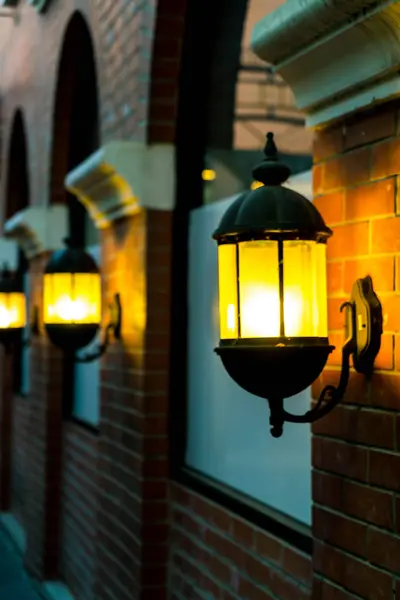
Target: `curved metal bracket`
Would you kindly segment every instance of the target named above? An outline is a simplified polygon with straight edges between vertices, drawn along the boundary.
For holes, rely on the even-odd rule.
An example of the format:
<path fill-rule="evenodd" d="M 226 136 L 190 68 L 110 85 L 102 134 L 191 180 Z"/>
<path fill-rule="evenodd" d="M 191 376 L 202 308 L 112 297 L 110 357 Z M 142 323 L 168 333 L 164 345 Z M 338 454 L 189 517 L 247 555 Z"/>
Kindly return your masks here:
<path fill-rule="evenodd" d="M 93 352 L 89 352 L 79 357 L 75 355 L 74 361 L 78 363 L 88 363 L 98 359 L 105 353 L 110 343 L 110 337 L 112 333 L 114 338 L 118 340 L 121 338 L 122 310 L 121 302 L 119 293 L 115 293 L 112 304 L 109 307 L 111 315 L 110 322 L 106 327 L 103 341 Z"/>
<path fill-rule="evenodd" d="M 22 347 L 29 347 L 31 344 L 33 336 L 38 336 L 40 332 L 39 327 L 39 308 L 35 305 L 32 309 L 30 325 L 30 329 L 28 337 L 22 341 Z"/>
<path fill-rule="evenodd" d="M 383 321 L 381 304 L 373 289 L 371 276 L 367 276 L 355 282 L 352 290 L 351 301 L 345 303 L 341 306 L 340 311 L 346 310 L 346 317 L 345 324 L 346 338 L 342 350 L 342 364 L 339 382 L 337 387 L 329 385 L 323 389 L 314 408 L 308 411 L 303 415 L 294 415 L 286 411 L 283 406 L 283 398 L 269 399 L 271 433 L 272 437 L 282 437 L 284 422 L 301 423 L 312 423 L 330 413 L 343 398 L 348 384 L 350 369 L 350 356 L 352 356 L 354 369 L 368 377 L 372 374 L 374 361 L 380 349 Z"/>

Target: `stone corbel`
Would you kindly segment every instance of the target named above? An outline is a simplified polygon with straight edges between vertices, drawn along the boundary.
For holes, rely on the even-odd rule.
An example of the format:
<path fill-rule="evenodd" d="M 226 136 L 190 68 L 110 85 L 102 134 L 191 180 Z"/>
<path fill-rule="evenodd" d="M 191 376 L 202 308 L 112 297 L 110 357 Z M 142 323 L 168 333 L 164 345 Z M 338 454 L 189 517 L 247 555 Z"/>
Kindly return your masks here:
<path fill-rule="evenodd" d="M 252 35 L 252 49 L 259 58 L 273 65 L 293 91 L 297 105 L 305 114 L 307 125 L 317 127 L 360 109 L 400 95 L 400 77 L 398 73 L 400 66 L 400 2 L 379 0 L 287 0 L 286 2 L 255 25 Z"/>
<path fill-rule="evenodd" d="M 10 240 L 0 237 L 0 269 L 7 267 L 11 271 L 16 271 L 18 267 L 18 245 L 14 240 Z"/>
<path fill-rule="evenodd" d="M 27 0 L 27 3 L 33 7 L 40 13 L 44 12 L 44 11 L 49 3 L 49 0 Z"/>
<path fill-rule="evenodd" d="M 142 143 L 133 141 L 112 141 L 103 146 L 68 174 L 65 180 L 65 187 L 77 197 L 89 212 L 97 228 L 102 229 L 110 226 L 113 221 L 124 216 L 135 214 L 141 209 L 173 210 L 175 198 L 175 167 L 174 146 L 165 144 L 148 146 Z"/>
<path fill-rule="evenodd" d="M 15 240 L 21 247 L 29 260 L 44 252 L 51 252 L 65 247 L 63 241 L 68 235 L 68 218 L 66 205 L 51 205 L 49 206 L 33 207 L 29 207 L 18 212 L 11 217 L 4 225 L 4 235 L 8 238 Z"/>

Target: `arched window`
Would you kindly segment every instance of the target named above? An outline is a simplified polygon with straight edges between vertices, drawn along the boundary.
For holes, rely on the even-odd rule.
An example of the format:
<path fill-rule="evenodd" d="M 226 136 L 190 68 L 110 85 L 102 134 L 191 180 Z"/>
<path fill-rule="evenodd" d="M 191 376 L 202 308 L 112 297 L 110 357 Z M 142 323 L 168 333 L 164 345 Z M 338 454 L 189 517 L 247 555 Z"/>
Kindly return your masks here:
<path fill-rule="evenodd" d="M 50 194 L 52 203 L 67 203 L 69 219 L 69 235 L 80 246 L 85 248 L 99 263 L 100 257 L 99 234 L 86 210 L 76 197 L 65 189 L 64 182 L 66 174 L 81 163 L 99 147 L 99 116 L 97 80 L 94 51 L 90 31 L 81 13 L 75 12 L 68 24 L 64 38 L 59 66 L 54 113 L 52 165 L 52 172 Z M 66 413 L 87 424 L 97 427 L 99 420 L 100 401 L 99 380 L 99 360 L 89 364 L 76 364 L 72 359 L 65 358 L 65 383 L 64 388 Z"/>
<path fill-rule="evenodd" d="M 6 189 L 5 220 L 9 219 L 16 213 L 26 208 L 29 204 L 29 180 L 26 130 L 22 111 L 18 109 L 14 115 L 11 128 L 8 156 L 8 163 Z M 23 344 L 23 340 L 29 336 L 29 325 L 27 325 L 26 331 L 22 333 L 13 348 L 14 355 L 13 366 L 13 387 L 15 393 L 25 395 L 29 394 L 30 384 L 30 351 L 28 346 Z M 29 302 L 29 286 L 28 263 L 22 250 L 18 250 L 17 267 L 17 274 Z"/>

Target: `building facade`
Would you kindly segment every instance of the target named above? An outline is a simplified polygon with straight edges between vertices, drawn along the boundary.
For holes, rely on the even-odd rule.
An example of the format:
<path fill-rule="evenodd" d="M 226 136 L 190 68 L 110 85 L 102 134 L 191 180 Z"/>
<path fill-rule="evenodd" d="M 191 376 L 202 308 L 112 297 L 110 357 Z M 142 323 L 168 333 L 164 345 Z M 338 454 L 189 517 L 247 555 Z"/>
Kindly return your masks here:
<path fill-rule="evenodd" d="M 30 317 L 39 314 L 38 333 L 30 325 L 11 352 L 1 351 L 0 416 L 0 505 L 2 525 L 14 536 L 28 570 L 49 597 L 93 600 L 400 600 L 400 496 L 399 289 L 400 223 L 397 199 L 399 165 L 398 3 L 339 0 L 328 5 L 317 0 L 260 1 L 122 0 L 63 0 L 6 2 L 1 20 L 1 219 L 4 247 L 29 299 Z M 343 325 L 339 309 L 356 278 L 370 273 L 384 308 L 384 335 L 371 382 L 353 373 L 344 403 L 312 427 L 290 424 L 279 441 L 269 437 L 267 403 L 240 390 L 228 378 L 213 351 L 218 338 L 216 250 L 210 236 L 233 197 L 254 184 L 250 173 L 270 128 L 293 175 L 288 184 L 311 198 L 335 233 L 328 247 L 328 304 L 330 339 L 337 348 L 312 392 L 338 379 Z M 101 267 L 105 326 L 113 294 L 119 293 L 123 312 L 121 341 L 112 339 L 102 359 L 82 364 L 53 347 L 45 334 L 41 314 L 44 265 L 69 236 L 88 251 Z M 310 404 L 310 390 L 295 398 L 299 412 Z"/>

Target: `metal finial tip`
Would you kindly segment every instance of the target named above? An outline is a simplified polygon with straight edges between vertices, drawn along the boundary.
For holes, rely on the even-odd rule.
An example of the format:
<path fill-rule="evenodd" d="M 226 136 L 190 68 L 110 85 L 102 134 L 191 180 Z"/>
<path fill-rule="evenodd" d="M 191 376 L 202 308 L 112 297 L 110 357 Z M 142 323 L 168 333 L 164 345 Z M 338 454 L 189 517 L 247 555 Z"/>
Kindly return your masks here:
<path fill-rule="evenodd" d="M 278 156 L 278 151 L 274 141 L 274 136 L 272 132 L 268 132 L 266 135 L 266 143 L 264 149 L 264 158 L 262 162 L 254 168 L 252 173 L 255 180 L 260 182 L 267 186 L 280 185 L 287 180 L 290 175 L 290 170 L 288 166 L 280 162 Z"/>
<path fill-rule="evenodd" d="M 272 132 L 268 132 L 266 136 L 266 140 L 267 140 L 265 145 L 264 152 L 265 155 L 267 160 L 271 160 L 275 161 L 278 160 L 278 153 L 277 148 L 274 141 L 274 136 Z"/>

